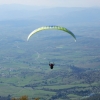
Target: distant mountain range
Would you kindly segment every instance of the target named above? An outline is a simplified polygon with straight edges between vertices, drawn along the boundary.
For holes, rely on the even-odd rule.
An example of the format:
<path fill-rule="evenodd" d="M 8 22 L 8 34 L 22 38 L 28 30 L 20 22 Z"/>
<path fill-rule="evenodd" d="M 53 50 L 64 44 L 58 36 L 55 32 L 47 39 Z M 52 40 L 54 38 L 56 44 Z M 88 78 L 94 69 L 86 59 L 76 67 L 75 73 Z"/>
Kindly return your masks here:
<path fill-rule="evenodd" d="M 53 8 L 37 7 L 22 5 L 0 5 L 0 21 L 9 20 L 32 20 L 36 21 L 50 23 L 51 25 L 52 21 L 54 23 L 64 23 L 62 22 L 71 23 L 83 23 L 88 22 L 86 23 L 95 22 L 100 22 L 100 8 L 87 8 L 73 7 L 69 8 L 71 7 L 57 7 Z"/>

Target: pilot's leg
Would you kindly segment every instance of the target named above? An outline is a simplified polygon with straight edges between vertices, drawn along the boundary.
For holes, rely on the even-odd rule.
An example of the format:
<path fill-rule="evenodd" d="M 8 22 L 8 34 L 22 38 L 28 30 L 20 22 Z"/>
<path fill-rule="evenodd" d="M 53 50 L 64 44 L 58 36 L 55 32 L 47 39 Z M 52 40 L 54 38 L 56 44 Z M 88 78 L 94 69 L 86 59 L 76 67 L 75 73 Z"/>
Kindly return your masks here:
<path fill-rule="evenodd" d="M 53 66 L 50 66 L 51 69 L 53 69 Z"/>

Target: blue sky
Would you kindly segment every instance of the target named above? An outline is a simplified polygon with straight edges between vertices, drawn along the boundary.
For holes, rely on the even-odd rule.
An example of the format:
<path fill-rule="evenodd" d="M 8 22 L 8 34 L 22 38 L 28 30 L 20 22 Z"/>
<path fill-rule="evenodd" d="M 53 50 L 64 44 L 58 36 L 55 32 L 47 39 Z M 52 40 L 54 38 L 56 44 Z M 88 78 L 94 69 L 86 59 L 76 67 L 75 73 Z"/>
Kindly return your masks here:
<path fill-rule="evenodd" d="M 0 5 L 5 4 L 21 4 L 28 5 L 41 6 L 56 7 L 100 7 L 100 0 L 0 0 Z"/>

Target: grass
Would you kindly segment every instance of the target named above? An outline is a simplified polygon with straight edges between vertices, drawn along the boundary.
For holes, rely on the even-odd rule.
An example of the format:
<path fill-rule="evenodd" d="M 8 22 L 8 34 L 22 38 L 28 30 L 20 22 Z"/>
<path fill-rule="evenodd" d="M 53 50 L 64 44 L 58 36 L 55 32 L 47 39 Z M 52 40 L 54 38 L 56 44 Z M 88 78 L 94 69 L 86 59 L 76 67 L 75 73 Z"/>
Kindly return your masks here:
<path fill-rule="evenodd" d="M 81 96 L 80 96 L 73 94 L 69 94 L 68 97 L 72 100 L 80 100 Z"/>

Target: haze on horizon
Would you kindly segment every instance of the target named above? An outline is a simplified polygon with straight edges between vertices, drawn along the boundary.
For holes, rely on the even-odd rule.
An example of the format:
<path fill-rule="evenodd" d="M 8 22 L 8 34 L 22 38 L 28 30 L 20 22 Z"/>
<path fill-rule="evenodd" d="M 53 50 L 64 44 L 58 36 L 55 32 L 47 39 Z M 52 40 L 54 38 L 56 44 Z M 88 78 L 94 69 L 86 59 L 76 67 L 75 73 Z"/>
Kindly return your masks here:
<path fill-rule="evenodd" d="M 52 7 L 100 7 L 100 0 L 52 0 L 54 1 L 48 0 L 0 0 L 0 5 L 9 4 L 17 4 L 30 5 L 37 6 Z"/>

